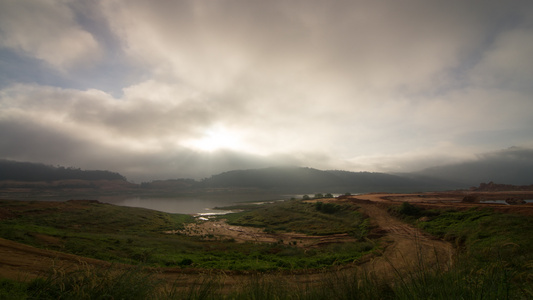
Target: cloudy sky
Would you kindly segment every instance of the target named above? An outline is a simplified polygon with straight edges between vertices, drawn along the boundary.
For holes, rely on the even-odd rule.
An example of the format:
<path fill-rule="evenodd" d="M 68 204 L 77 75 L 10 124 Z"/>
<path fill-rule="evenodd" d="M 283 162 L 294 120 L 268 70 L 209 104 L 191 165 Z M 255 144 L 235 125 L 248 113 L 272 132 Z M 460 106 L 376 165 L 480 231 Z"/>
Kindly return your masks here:
<path fill-rule="evenodd" d="M 101 1 L 51 0 L 0 0 L 0 158 L 93 169 L 106 169 L 120 172 L 131 180 L 188 177 L 199 178 L 227 170 L 286 164 L 326 169 L 399 172 L 417 170 L 430 166 L 474 159 L 476 155 L 515 146 L 533 148 L 533 3 L 529 1 L 398 0 L 380 1 L 267 1 L 209 0 L 173 1 L 118 0 Z"/>

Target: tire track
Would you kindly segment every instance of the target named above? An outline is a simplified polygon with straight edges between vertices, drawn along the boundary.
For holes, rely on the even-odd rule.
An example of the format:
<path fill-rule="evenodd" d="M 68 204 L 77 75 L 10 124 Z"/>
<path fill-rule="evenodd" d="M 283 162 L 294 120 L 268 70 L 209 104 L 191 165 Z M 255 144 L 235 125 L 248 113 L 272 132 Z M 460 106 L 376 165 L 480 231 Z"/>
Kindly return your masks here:
<path fill-rule="evenodd" d="M 374 203 L 357 203 L 361 210 L 370 217 L 372 225 L 377 226 L 384 235 L 380 240 L 384 249 L 381 254 L 370 262 L 362 265 L 364 269 L 381 277 L 390 277 L 401 276 L 407 273 L 417 272 L 419 268 L 429 269 L 430 268 L 438 268 L 447 269 L 453 262 L 454 251 L 453 246 L 449 243 L 435 238 L 410 225 L 405 223 L 390 215 L 383 209 L 379 207 Z"/>

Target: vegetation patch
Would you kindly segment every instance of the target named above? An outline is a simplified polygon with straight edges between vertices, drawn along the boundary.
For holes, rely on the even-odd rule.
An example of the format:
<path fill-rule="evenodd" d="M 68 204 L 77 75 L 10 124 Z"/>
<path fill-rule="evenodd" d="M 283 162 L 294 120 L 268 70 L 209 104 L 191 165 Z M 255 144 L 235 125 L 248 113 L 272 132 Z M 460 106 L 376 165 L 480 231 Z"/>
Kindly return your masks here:
<path fill-rule="evenodd" d="M 52 270 L 49 276 L 22 283 L 4 279 L 0 281 L 0 299 L 403 299 L 533 299 L 533 261 L 531 232 L 533 228 L 533 219 L 525 216 L 498 213 L 487 209 L 453 210 L 428 210 L 407 203 L 390 209 L 391 213 L 412 223 L 437 237 L 453 242 L 461 250 L 455 262 L 445 268 L 435 268 L 421 264 L 408 273 L 385 280 L 374 276 L 372 272 L 333 272 L 320 274 L 320 282 L 312 285 L 290 280 L 295 276 L 276 272 L 245 276 L 229 289 L 216 277 L 200 278 L 186 287 L 164 283 L 153 270 L 141 267 L 123 270 L 112 267 L 101 269 L 84 266 L 75 271 Z M 8 202 L 2 201 L 0 207 L 11 212 L 0 222 L 1 236 L 12 234 L 13 239 L 21 239 L 41 247 L 69 247 L 69 243 L 90 248 L 99 255 L 115 253 L 115 260 L 120 260 L 128 248 L 133 261 L 186 267 L 193 266 L 242 270 L 283 270 L 292 268 L 333 265 L 350 261 L 350 254 L 361 253 L 369 249 L 362 243 L 332 244 L 321 248 L 304 250 L 284 244 L 240 243 L 229 241 L 211 241 L 179 235 L 162 234 L 159 230 L 182 225 L 193 220 L 187 216 L 166 214 L 145 210 L 130 210 L 131 218 L 123 219 L 114 206 L 91 203 L 70 207 L 70 212 L 75 214 L 79 210 L 87 210 L 87 219 L 72 225 L 74 217 L 63 216 L 68 222 L 56 222 L 67 207 L 47 207 L 41 203 Z M 271 206 L 260 207 L 255 210 L 229 216 L 237 219 L 252 215 L 256 227 L 260 222 L 256 213 L 264 209 L 277 216 L 283 211 L 294 217 L 299 215 L 290 208 L 299 208 L 308 214 L 342 219 L 346 216 L 358 214 L 356 208 L 341 205 L 332 212 L 323 210 L 320 204 L 295 202 L 282 203 L 279 207 Z M 264 225 L 280 231 L 298 231 L 301 226 L 281 217 L 282 223 L 263 221 Z M 106 229 L 96 222 L 91 222 L 91 218 L 102 218 L 102 224 L 117 225 Z M 64 245 L 58 246 L 55 239 L 49 240 L 49 236 L 61 240 Z M 367 222 L 362 217 L 359 227 Z M 281 223 L 286 228 L 276 229 Z"/>
<path fill-rule="evenodd" d="M 229 224 L 243 226 L 250 226 L 262 228 L 268 232 L 295 232 L 318 236 L 347 233 L 352 236 L 360 239 L 364 237 L 368 231 L 368 222 L 365 222 L 365 216 L 357 211 L 357 207 L 350 204 L 338 204 L 317 202 L 315 203 L 309 203 L 297 200 L 288 201 L 263 205 L 251 210 L 224 216 Z"/>
<path fill-rule="evenodd" d="M 496 212 L 489 208 L 472 208 L 468 210 L 427 210 L 408 203 L 404 203 L 400 206 L 391 208 L 391 213 L 402 218 L 435 236 L 454 243 L 460 251 L 456 266 L 451 273 L 439 275 L 438 281 L 451 276 L 463 277 L 463 279 L 495 293 L 506 299 L 512 299 L 510 292 L 511 288 L 516 294 L 527 295 L 524 299 L 533 296 L 533 242 L 531 235 L 533 231 L 533 218 L 527 216 Z"/>
<path fill-rule="evenodd" d="M 238 243 L 230 239 L 211 240 L 204 236 L 191 236 L 183 234 L 169 234 L 165 232 L 183 229 L 185 224 L 197 221 L 189 215 L 172 214 L 139 208 L 123 207 L 89 201 L 47 202 L 0 201 L 0 208 L 9 211 L 10 217 L 0 221 L 0 237 L 35 246 L 113 262 L 148 265 L 149 266 L 263 271 L 305 269 L 319 269 L 349 263 L 357 260 L 374 248 L 374 244 L 369 241 L 325 245 L 309 250 L 281 241 L 277 243 Z M 256 226 L 265 226 L 265 230 L 283 230 L 317 234 L 349 233 L 361 237 L 366 233 L 364 218 L 352 207 L 344 207 L 333 213 L 320 212 L 314 205 L 297 202 L 282 202 L 266 206 L 268 211 L 273 211 L 259 223 L 258 215 L 249 220 Z M 247 219 L 246 213 L 228 217 Z"/>

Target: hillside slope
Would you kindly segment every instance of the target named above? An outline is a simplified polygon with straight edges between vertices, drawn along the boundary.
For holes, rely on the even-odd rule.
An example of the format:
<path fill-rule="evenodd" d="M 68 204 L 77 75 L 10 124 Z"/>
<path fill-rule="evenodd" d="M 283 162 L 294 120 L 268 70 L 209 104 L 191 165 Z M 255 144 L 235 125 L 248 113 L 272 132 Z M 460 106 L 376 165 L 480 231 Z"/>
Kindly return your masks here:
<path fill-rule="evenodd" d="M 449 182 L 438 180 L 432 180 L 430 185 L 428 180 L 416 179 L 401 176 L 382 173 L 337 171 L 324 171 L 311 168 L 287 167 L 271 167 L 273 168 L 242 170 L 236 170 L 222 173 L 211 177 L 200 182 L 199 186 L 205 188 L 254 188 L 267 189 L 291 192 L 319 193 L 330 192 L 338 193 L 351 192 L 394 191 L 399 192 L 425 190 L 436 190 L 450 187 Z"/>
<path fill-rule="evenodd" d="M 22 181 L 26 182 L 37 181 L 79 180 L 126 180 L 126 178 L 119 173 L 99 170 L 82 170 L 78 168 L 66 168 L 60 166 L 56 167 L 39 163 L 23 162 L 4 160 L 0 160 L 0 181 L 8 180 L 13 181 Z"/>

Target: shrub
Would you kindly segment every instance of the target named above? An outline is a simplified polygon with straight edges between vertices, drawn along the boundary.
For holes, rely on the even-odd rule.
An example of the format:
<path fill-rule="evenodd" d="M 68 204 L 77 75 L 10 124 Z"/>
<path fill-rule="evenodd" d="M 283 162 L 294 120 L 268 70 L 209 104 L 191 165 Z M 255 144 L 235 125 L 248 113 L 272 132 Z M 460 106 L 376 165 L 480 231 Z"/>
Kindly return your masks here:
<path fill-rule="evenodd" d="M 400 205 L 399 213 L 404 215 L 411 216 L 419 216 L 421 213 L 421 209 L 407 202 L 403 202 L 401 206 Z"/>
<path fill-rule="evenodd" d="M 341 210 L 342 208 L 342 206 L 336 204 L 330 203 L 316 202 L 315 205 L 316 210 L 324 213 L 331 214 Z"/>

